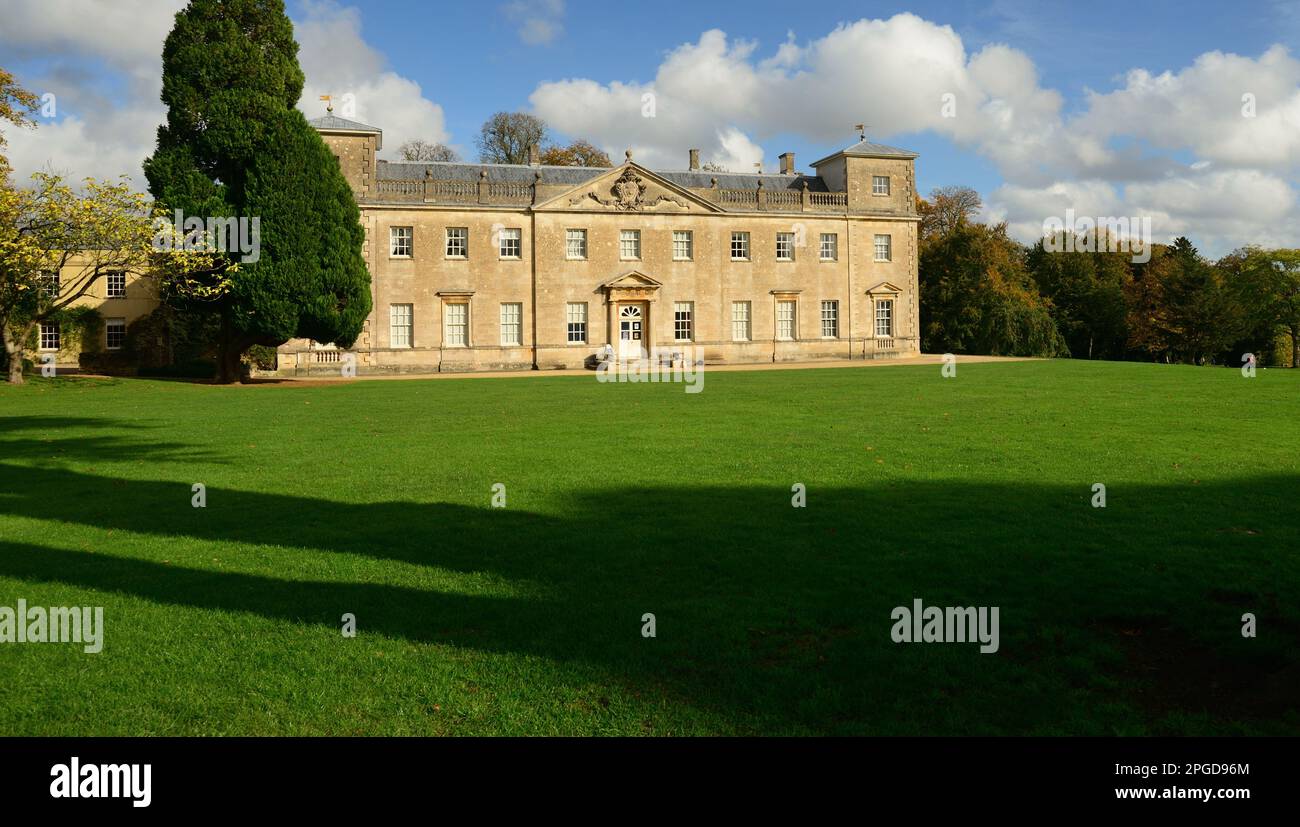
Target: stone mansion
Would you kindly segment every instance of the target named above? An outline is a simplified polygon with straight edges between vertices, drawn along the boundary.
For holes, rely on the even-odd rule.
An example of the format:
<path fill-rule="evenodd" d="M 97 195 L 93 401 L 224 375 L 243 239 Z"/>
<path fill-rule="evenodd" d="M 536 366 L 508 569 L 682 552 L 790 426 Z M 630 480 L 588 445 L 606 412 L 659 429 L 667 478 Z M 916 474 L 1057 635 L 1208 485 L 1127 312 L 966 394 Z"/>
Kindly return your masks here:
<path fill-rule="evenodd" d="M 864 140 L 814 163 L 815 176 L 796 172 L 793 153 L 782 154 L 779 174 L 702 172 L 694 149 L 687 170 L 649 170 L 630 157 L 613 169 L 497 164 L 387 162 L 378 159 L 382 130 L 330 114 L 311 121 L 335 156 L 358 201 L 366 238 L 364 252 L 372 277 L 373 310 L 352 350 L 358 373 L 590 368 L 598 359 L 702 361 L 706 364 L 908 357 L 919 354 L 918 264 L 914 153 Z M 128 325 L 158 306 L 147 279 L 116 272 L 77 303 L 93 306 L 105 322 L 96 350 L 121 351 Z M 294 339 L 277 349 L 277 371 L 287 375 L 338 371 L 344 355 L 332 345 Z M 78 364 L 78 346 L 51 324 L 41 327 L 39 349 L 68 367 Z"/>
<path fill-rule="evenodd" d="M 311 122 L 335 154 L 360 206 L 372 279 L 373 311 L 353 349 L 359 373 L 584 368 L 598 358 L 637 359 L 683 353 L 706 364 L 904 357 L 919 353 L 914 152 L 863 141 L 813 163 L 814 176 L 796 172 L 793 153 L 784 154 L 777 175 L 703 172 L 692 149 L 686 171 L 649 170 L 628 157 L 616 168 L 555 167 L 532 164 L 400 163 L 378 160 L 382 130 L 330 114 Z M 291 341 L 278 350 L 280 373 L 337 370 L 338 351 L 309 342 Z"/>

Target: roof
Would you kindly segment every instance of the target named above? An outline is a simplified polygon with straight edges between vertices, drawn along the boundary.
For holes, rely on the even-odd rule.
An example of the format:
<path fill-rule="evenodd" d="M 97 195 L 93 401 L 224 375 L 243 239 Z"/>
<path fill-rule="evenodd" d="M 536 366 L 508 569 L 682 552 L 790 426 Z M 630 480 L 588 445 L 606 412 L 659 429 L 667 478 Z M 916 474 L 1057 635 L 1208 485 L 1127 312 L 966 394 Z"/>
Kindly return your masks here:
<path fill-rule="evenodd" d="M 331 113 L 319 118 L 311 119 L 308 122 L 311 126 L 319 130 L 331 130 L 361 132 L 382 133 L 381 129 L 358 122 L 335 116 Z"/>
<path fill-rule="evenodd" d="M 814 168 L 829 161 L 841 156 L 864 157 L 877 157 L 911 159 L 919 157 L 918 153 L 899 148 L 868 141 L 864 138 L 856 144 L 841 150 L 813 163 Z"/>
<path fill-rule="evenodd" d="M 542 183 L 578 185 L 609 170 L 611 168 L 596 168 L 548 166 L 535 166 L 516 164 L 505 164 L 446 162 L 382 162 L 378 164 L 377 177 L 381 180 L 423 180 L 427 169 L 433 179 L 447 181 L 478 181 L 482 170 L 488 170 L 488 180 L 492 182 L 532 183 L 536 173 L 542 172 Z"/>
<path fill-rule="evenodd" d="M 766 190 L 787 189 L 802 190 L 802 182 L 806 181 L 810 191 L 828 191 L 823 179 L 817 176 L 770 174 L 713 172 L 707 171 L 656 171 L 656 174 L 682 187 L 709 188 L 714 177 L 718 180 L 718 187 L 726 189 L 756 189 L 760 180 Z"/>
<path fill-rule="evenodd" d="M 537 173 L 541 173 L 541 183 L 576 186 L 610 171 L 612 167 L 589 167 L 447 162 L 380 162 L 376 176 L 382 180 L 423 180 L 427 169 L 433 179 L 441 180 L 478 181 L 482 170 L 487 170 L 489 182 L 532 183 Z M 823 179 L 813 176 L 768 174 L 764 175 L 697 171 L 670 171 L 650 170 L 656 175 L 678 186 L 686 188 L 709 188 L 714 177 L 718 180 L 718 187 L 726 189 L 756 189 L 760 180 L 766 190 L 801 189 L 805 180 L 811 191 L 828 191 Z"/>

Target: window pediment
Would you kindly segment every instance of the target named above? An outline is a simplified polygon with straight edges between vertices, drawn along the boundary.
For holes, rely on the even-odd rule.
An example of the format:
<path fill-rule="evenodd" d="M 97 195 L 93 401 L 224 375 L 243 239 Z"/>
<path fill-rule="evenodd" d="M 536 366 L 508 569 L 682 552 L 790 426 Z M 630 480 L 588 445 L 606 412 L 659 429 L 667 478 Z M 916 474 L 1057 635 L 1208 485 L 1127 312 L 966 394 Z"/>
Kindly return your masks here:
<path fill-rule="evenodd" d="M 901 288 L 888 281 L 881 281 L 867 288 L 865 292 L 869 295 L 895 295 L 903 292 Z"/>

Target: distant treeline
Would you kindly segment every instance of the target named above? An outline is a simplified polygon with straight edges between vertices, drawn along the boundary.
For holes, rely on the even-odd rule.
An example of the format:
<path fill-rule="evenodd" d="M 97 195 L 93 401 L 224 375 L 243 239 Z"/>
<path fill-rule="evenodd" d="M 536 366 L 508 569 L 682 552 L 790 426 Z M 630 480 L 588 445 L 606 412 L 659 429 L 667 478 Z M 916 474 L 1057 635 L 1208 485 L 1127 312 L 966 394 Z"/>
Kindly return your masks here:
<path fill-rule="evenodd" d="M 929 352 L 1072 357 L 1076 358 L 1240 365 L 1244 354 L 1255 354 L 1260 365 L 1295 367 L 1300 361 L 1300 250 L 1243 247 L 1214 262 L 1203 257 L 1188 239 L 1180 237 L 1170 245 L 1149 245 L 1150 256 L 1115 251 L 1104 234 L 1056 236 L 1027 247 L 1008 237 L 1005 225 L 984 225 L 968 220 L 980 207 L 979 196 L 967 188 L 944 188 L 918 204 L 922 215 L 920 265 L 922 345 Z"/>

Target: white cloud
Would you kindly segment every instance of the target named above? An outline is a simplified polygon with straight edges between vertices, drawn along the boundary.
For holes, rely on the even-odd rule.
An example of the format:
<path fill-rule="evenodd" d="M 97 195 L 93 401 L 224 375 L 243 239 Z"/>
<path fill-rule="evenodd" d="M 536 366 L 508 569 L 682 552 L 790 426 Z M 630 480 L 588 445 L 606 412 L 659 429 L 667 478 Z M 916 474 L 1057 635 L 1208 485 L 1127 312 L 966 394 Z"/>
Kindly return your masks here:
<path fill-rule="evenodd" d="M 1004 165 L 1035 169 L 1066 140 L 1059 129 L 1061 100 L 1055 92 L 1041 89 L 1032 62 L 1023 54 L 1003 46 L 991 46 L 969 59 L 958 35 L 949 27 L 936 25 L 909 13 L 883 20 L 863 20 L 839 26 L 825 36 L 801 47 L 791 36 L 768 58 L 756 59 L 757 43 L 731 40 L 721 30 L 712 30 L 668 53 L 652 83 L 601 85 L 585 78 L 540 84 L 530 99 L 537 113 L 563 132 L 588 136 L 605 146 L 636 141 L 646 145 L 653 155 L 679 156 L 683 140 L 701 148 L 716 144 L 718 131 L 735 128 L 760 139 L 793 130 L 814 141 L 843 142 L 854 120 L 867 119 L 873 138 L 929 129 L 978 147 Z M 640 116 L 640 95 L 648 90 L 657 96 L 656 117 L 648 122 Z M 955 96 L 958 117 L 944 118 L 942 104 L 946 93 Z"/>
<path fill-rule="evenodd" d="M 1277 45 L 1256 59 L 1216 52 L 1203 54 L 1184 70 L 1153 75 L 1139 68 L 1126 73 L 1122 87 L 1105 94 L 1089 91 L 1084 111 L 1063 126 L 1072 136 L 1074 155 L 1061 169 L 1079 177 L 1045 186 L 1022 186 L 1013 179 L 990 195 L 990 214 L 1009 221 L 1012 233 L 1025 240 L 1035 238 L 1045 217 L 1062 215 L 1068 206 L 1080 215 L 1150 217 L 1155 241 L 1166 242 L 1185 234 L 1205 252 L 1217 256 L 1245 243 L 1293 247 L 1300 232 L 1295 172 L 1300 168 L 1300 63 Z M 1197 159 L 1185 165 L 1164 153 L 1185 152 Z M 1242 95 L 1253 95 L 1255 117 L 1247 117 Z M 1128 142 L 1124 150 L 1113 149 L 1116 139 Z"/>
<path fill-rule="evenodd" d="M 930 131 L 993 162 L 1004 184 L 986 196 L 989 217 L 1007 220 L 1020 238 L 1033 239 L 1045 218 L 1073 207 L 1079 215 L 1151 215 L 1158 238 L 1185 233 L 1205 249 L 1219 252 L 1243 242 L 1296 243 L 1297 172 L 1300 168 L 1300 60 L 1278 45 L 1253 58 L 1210 51 L 1178 71 L 1129 70 L 1111 90 L 1089 90 L 1071 116 L 1059 91 L 1042 86 L 1035 63 L 1021 50 L 995 43 L 970 55 L 956 31 L 909 13 L 887 18 L 844 23 L 815 39 L 800 41 L 793 32 L 769 51 L 712 29 L 668 52 L 652 78 L 638 82 L 575 78 L 539 84 L 529 98 L 534 111 L 563 133 L 590 139 L 616 158 L 632 147 L 638 161 L 657 167 L 684 169 L 687 148 L 700 148 L 705 160 L 746 172 L 758 161 L 775 168 L 762 143 L 784 133 L 834 147 L 851 141 L 851 124 L 866 120 L 870 137 L 887 142 L 899 135 Z M 9 62 L 30 60 L 42 70 L 19 78 L 29 89 L 57 94 L 59 117 L 34 131 L 8 129 L 11 159 L 21 175 L 49 165 L 76 176 L 130 174 L 143 186 L 140 163 L 150 152 L 165 111 L 158 100 L 160 49 L 182 0 L 117 0 L 109 12 L 92 0 L 8 0 L 0 41 Z M 312 118 L 322 113 L 321 94 L 356 104 L 349 117 L 384 128 L 387 157 L 408 138 L 450 142 L 443 113 L 413 79 L 400 75 L 363 36 L 360 11 L 329 0 L 308 0 L 295 27 L 307 83 L 300 106 Z M 563 33 L 564 0 L 512 0 L 501 9 L 526 42 L 552 42 Z M 1242 95 L 1253 95 L 1255 117 L 1244 117 Z M 952 95 L 957 117 L 944 117 L 944 95 Z M 653 117 L 645 117 L 647 95 L 653 101 Z"/>
<path fill-rule="evenodd" d="M 84 177 L 113 178 L 126 174 L 139 189 L 145 186 L 141 163 L 152 150 L 157 127 L 165 116 L 159 100 L 162 44 L 185 0 L 122 0 L 112 15 L 93 8 L 84 0 L 8 0 L 0 42 L 17 59 L 36 57 L 48 62 L 42 73 L 17 78 L 21 84 L 38 95 L 53 93 L 57 111 L 53 119 L 37 118 L 38 129 L 6 129 L 10 160 L 19 178 L 49 168 L 77 180 Z M 96 25 L 85 25 L 93 13 Z"/>
<path fill-rule="evenodd" d="M 1126 186 L 1126 199 L 1133 214 L 1151 214 L 1157 241 L 1186 235 L 1204 251 L 1222 253 L 1247 242 L 1271 246 L 1296 246 L 1300 233 L 1300 216 L 1297 212 L 1297 195 L 1292 185 L 1277 175 L 1257 170 L 1237 169 L 1210 170 L 1201 173 Z"/>
<path fill-rule="evenodd" d="M 1081 114 L 1067 118 L 1061 93 L 1042 86 L 1035 63 L 1021 50 L 994 43 L 969 56 L 956 31 L 910 14 L 842 24 L 824 36 L 800 45 L 792 34 L 769 55 L 760 55 L 757 43 L 732 39 L 713 29 L 668 53 L 651 82 L 600 82 L 582 78 L 543 83 L 529 97 L 535 112 L 564 133 L 586 137 L 611 152 L 630 145 L 651 163 L 680 169 L 688 147 L 700 147 L 752 170 L 751 155 L 763 155 L 759 142 L 780 133 L 834 146 L 846 143 L 848 126 L 865 119 L 875 140 L 926 130 L 993 161 L 1006 183 L 988 196 L 990 216 L 1009 221 L 1012 231 L 1025 240 L 1038 237 L 1043 219 L 1072 207 L 1081 215 L 1153 215 L 1156 233 L 1186 234 L 1216 253 L 1243 242 L 1294 243 L 1295 170 L 1300 166 L 1300 63 L 1279 45 L 1255 59 L 1209 52 L 1183 71 L 1153 76 L 1139 69 L 1128 73 L 1123 87 L 1106 94 L 1088 92 Z M 655 94 L 655 118 L 642 118 L 641 99 L 646 92 Z M 1242 118 L 1242 94 L 1254 94 L 1257 118 Z M 945 98 L 955 105 L 955 117 L 945 117 Z"/>
<path fill-rule="evenodd" d="M 109 12 L 92 0 L 7 0 L 5 23 L 0 29 L 0 44 L 20 59 L 38 56 L 50 64 L 41 74 L 19 77 L 19 82 L 36 93 L 55 92 L 59 115 L 54 120 L 40 120 L 37 130 L 6 129 L 10 159 L 19 178 L 48 167 L 75 178 L 130 176 L 137 187 L 145 188 L 141 163 L 153 151 L 157 127 L 166 119 L 161 101 L 161 47 L 184 0 L 118 0 Z M 319 94 L 353 95 L 356 119 L 384 128 L 384 155 L 391 156 L 402 141 L 414 138 L 449 142 L 441 107 L 425 98 L 419 84 L 388 69 L 385 57 L 366 42 L 362 34 L 359 11 L 325 0 L 307 2 L 304 17 L 294 23 L 306 82 L 299 106 L 310 118 L 324 113 Z"/>
<path fill-rule="evenodd" d="M 366 42 L 362 34 L 360 11 L 353 7 L 342 7 L 328 0 L 305 4 L 306 18 L 295 22 L 295 36 L 301 46 L 299 60 L 307 79 L 299 106 L 310 119 L 324 114 L 324 104 L 319 97 L 331 94 L 335 103 L 335 114 L 381 128 L 384 132 L 382 157 L 396 157 L 396 149 L 407 140 L 422 139 L 432 142 L 450 142 L 442 108 L 425 97 L 419 84 L 388 69 L 385 57 Z M 340 105 L 353 104 L 356 110 L 341 111 Z"/>
<path fill-rule="evenodd" d="M 4 25 L 0 30 L 0 40 L 15 57 L 47 57 L 58 54 L 87 56 L 104 59 L 118 70 L 135 73 L 149 69 L 160 70 L 162 43 L 173 24 L 175 14 L 186 5 L 186 0 L 115 0 L 111 5 L 87 0 L 6 0 Z"/>
<path fill-rule="evenodd" d="M 1189 237 L 1204 252 L 1216 257 L 1248 242 L 1269 246 L 1294 246 L 1300 234 L 1300 216 L 1297 212 L 1297 195 L 1291 184 L 1279 176 L 1258 170 L 1224 169 L 1203 168 L 1153 181 L 1132 182 L 1122 187 L 1094 179 L 1056 182 L 1043 188 L 1004 184 L 991 194 L 984 218 L 991 221 L 1007 221 L 1010 233 L 1026 242 L 1040 237 L 1045 219 L 1064 217 L 1070 208 L 1078 216 L 1150 219 L 1153 241 L 1166 244 L 1181 235 Z"/>
<path fill-rule="evenodd" d="M 1087 110 L 1071 126 L 1102 139 L 1118 136 L 1137 137 L 1165 150 L 1189 149 L 1199 157 L 1223 164 L 1285 171 L 1300 168 L 1300 62 L 1281 45 L 1270 48 L 1257 59 L 1219 52 L 1203 53 L 1191 66 L 1178 73 L 1165 72 L 1157 76 L 1138 68 L 1127 73 L 1124 88 L 1105 94 L 1089 92 Z"/>
<path fill-rule="evenodd" d="M 986 206 L 983 218 L 991 223 L 1006 221 L 1012 236 L 1028 240 L 1042 236 L 1044 221 L 1050 218 L 1062 219 L 1071 208 L 1079 216 L 1128 216 L 1127 208 L 1120 193 L 1115 186 L 1103 181 L 1062 181 L 1039 187 L 1005 184 L 992 193 Z"/>
<path fill-rule="evenodd" d="M 712 161 L 730 171 L 740 173 L 754 172 L 757 164 L 763 161 L 763 150 L 738 129 L 730 128 L 718 132 L 716 136 L 717 150 L 713 153 Z M 767 172 L 773 171 L 768 167 Z"/>
<path fill-rule="evenodd" d="M 35 130 L 8 130 L 9 158 L 19 182 L 39 170 L 55 171 L 73 182 L 88 177 L 114 180 L 125 174 L 136 189 L 143 190 L 147 187 L 141 163 L 152 151 L 161 107 L 131 107 L 89 120 L 75 115 L 67 115 L 52 123 L 43 123 Z"/>

